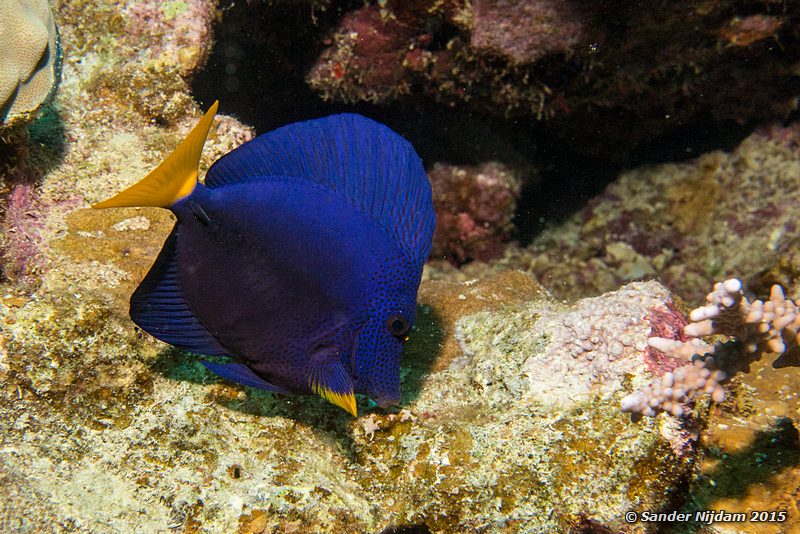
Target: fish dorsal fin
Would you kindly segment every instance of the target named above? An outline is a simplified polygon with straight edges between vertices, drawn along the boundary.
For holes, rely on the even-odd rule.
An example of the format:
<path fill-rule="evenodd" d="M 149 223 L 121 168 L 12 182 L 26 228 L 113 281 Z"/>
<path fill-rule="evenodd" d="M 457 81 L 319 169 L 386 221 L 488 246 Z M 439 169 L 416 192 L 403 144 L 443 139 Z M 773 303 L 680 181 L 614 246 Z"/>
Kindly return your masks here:
<path fill-rule="evenodd" d="M 140 181 L 110 199 L 93 205 L 92 208 L 135 207 L 148 206 L 168 208 L 180 199 L 191 193 L 197 183 L 198 167 L 204 144 L 218 107 L 217 101 L 212 106 L 186 137 L 160 165 Z"/>
<path fill-rule="evenodd" d="M 335 360 L 324 363 L 313 363 L 308 378 L 309 386 L 313 392 L 330 402 L 340 407 L 357 418 L 357 409 L 352 380 L 341 362 Z"/>
<path fill-rule="evenodd" d="M 200 361 L 206 368 L 223 378 L 243 385 L 269 391 L 289 394 L 287 390 L 274 385 L 260 377 L 247 365 L 240 363 L 217 363 L 206 361 Z"/>
<path fill-rule="evenodd" d="M 207 173 L 205 184 L 212 188 L 274 176 L 293 177 L 312 181 L 336 191 L 392 232 L 411 256 L 422 262 L 428 257 L 435 220 L 432 204 L 430 184 L 420 159 L 409 142 L 387 127 L 357 114 L 339 114 L 319 119 L 291 124 L 262 135 L 230 152 L 215 163 Z"/>
<path fill-rule="evenodd" d="M 182 294 L 175 257 L 175 253 L 178 231 L 177 226 L 168 237 L 160 253 L 147 275 L 131 297 L 130 306 L 130 316 L 136 324 L 155 338 L 191 352 L 207 355 L 228 355 L 227 351 L 216 341 L 190 310 Z"/>

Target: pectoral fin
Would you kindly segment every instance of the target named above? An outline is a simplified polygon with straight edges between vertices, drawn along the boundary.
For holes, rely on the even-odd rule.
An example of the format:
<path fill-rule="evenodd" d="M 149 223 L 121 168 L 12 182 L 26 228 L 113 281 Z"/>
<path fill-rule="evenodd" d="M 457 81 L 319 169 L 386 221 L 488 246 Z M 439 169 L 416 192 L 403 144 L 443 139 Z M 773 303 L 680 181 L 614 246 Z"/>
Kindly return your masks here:
<path fill-rule="evenodd" d="M 311 369 L 308 380 L 310 388 L 315 394 L 340 407 L 357 418 L 357 408 L 352 380 L 339 360 L 326 363 L 316 364 Z"/>

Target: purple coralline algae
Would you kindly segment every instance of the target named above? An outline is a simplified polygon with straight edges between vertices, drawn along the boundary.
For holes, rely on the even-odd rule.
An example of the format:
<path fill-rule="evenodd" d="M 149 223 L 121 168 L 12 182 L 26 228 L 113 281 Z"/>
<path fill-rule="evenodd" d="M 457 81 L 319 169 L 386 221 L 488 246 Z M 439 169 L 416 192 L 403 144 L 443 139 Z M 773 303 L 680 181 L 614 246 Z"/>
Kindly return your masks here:
<path fill-rule="evenodd" d="M 394 18 L 385 17 L 377 6 L 366 6 L 348 14 L 343 18 L 339 30 L 334 37 L 335 45 L 324 52 L 318 64 L 309 74 L 310 84 L 320 86 L 315 80 L 325 80 L 327 85 L 325 91 L 334 92 L 346 101 L 366 100 L 374 102 L 385 101 L 410 92 L 410 88 L 404 78 L 404 68 L 423 70 L 426 59 L 414 45 L 419 31 Z M 353 79 L 364 89 L 354 93 L 349 88 Z"/>
<path fill-rule="evenodd" d="M 183 74 L 189 74 L 204 63 L 210 48 L 206 45 L 212 38 L 211 25 L 214 14 L 213 9 L 209 9 L 209 3 L 202 0 L 175 0 L 167 2 L 151 1 L 141 1 L 128 4 L 124 7 L 122 12 L 125 18 L 127 32 L 141 43 L 143 54 L 149 59 L 159 59 L 169 64 L 177 65 Z"/>
<path fill-rule="evenodd" d="M 491 162 L 476 166 L 457 166 L 437 163 L 428 172 L 432 184 L 433 200 L 437 215 L 437 220 L 432 257 L 445 258 L 457 265 L 472 259 L 487 261 L 502 255 L 505 245 L 509 241 L 513 227 L 512 220 L 520 192 L 521 184 L 515 173 L 501 163 Z"/>
<path fill-rule="evenodd" d="M 9 194 L 5 197 L 4 216 L 2 227 L 2 239 L 0 243 L 3 258 L 3 275 L 11 279 L 18 279 L 35 271 L 34 266 L 39 255 L 39 247 L 41 240 L 42 222 L 39 218 L 40 206 L 32 184 L 17 184 L 11 190 Z"/>
<path fill-rule="evenodd" d="M 473 0 L 472 5 L 472 28 L 470 45 L 477 51 L 498 54 L 508 58 L 512 63 L 521 64 L 533 63 L 549 54 L 556 53 L 566 53 L 581 40 L 584 27 L 584 20 L 590 15 L 585 6 L 572 1 L 548 0 Z M 508 15 L 514 13 L 513 18 Z"/>
<path fill-rule="evenodd" d="M 794 66 L 800 57 L 799 8 L 786 4 L 778 15 L 768 3 L 755 10 L 732 1 L 706 2 L 683 0 L 671 3 L 667 9 L 655 4 L 621 4 L 611 17 L 596 13 L 597 7 L 583 2 L 477 0 L 472 2 L 419 0 L 404 2 L 390 0 L 348 12 L 332 35 L 319 38 L 326 47 L 308 73 L 308 83 L 324 97 L 332 100 L 386 102 L 408 95 L 424 95 L 442 103 L 491 115 L 545 122 L 548 132 L 570 142 L 575 149 L 607 158 L 621 157 L 634 146 L 649 142 L 695 120 L 761 121 L 786 117 L 793 111 L 798 93 Z"/>

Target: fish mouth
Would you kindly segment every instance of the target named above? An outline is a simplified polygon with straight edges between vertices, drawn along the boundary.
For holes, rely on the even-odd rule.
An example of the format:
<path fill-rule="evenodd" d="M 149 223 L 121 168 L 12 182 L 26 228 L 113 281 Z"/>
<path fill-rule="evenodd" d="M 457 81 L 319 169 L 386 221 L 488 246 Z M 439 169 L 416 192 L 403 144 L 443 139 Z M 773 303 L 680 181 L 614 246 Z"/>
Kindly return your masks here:
<path fill-rule="evenodd" d="M 383 410 L 400 406 L 400 395 L 394 395 L 390 393 L 376 394 L 371 382 L 367 378 L 367 383 L 368 391 L 370 391 L 369 397 Z"/>
<path fill-rule="evenodd" d="M 396 398 L 380 397 L 371 399 L 382 409 L 397 408 L 400 406 L 400 399 Z"/>
<path fill-rule="evenodd" d="M 376 404 L 383 410 L 394 407 L 399 407 L 400 403 L 400 398 L 398 396 L 383 394 L 375 394 L 376 389 L 368 377 L 364 377 L 364 382 L 365 390 L 364 392 L 370 400 Z"/>
<path fill-rule="evenodd" d="M 377 345 L 377 334 L 373 334 L 372 330 L 366 329 L 368 322 L 364 321 L 355 328 L 353 341 L 350 352 L 350 363 L 351 377 L 355 386 L 356 393 L 364 394 L 382 409 L 386 409 L 400 405 L 400 397 L 399 388 L 376 388 L 373 381 L 373 377 L 370 376 L 371 368 L 362 368 L 360 373 L 358 364 L 359 346 L 366 347 Z M 391 391 L 391 389 L 398 389 L 398 392 Z M 386 389 L 390 390 L 387 394 Z"/>

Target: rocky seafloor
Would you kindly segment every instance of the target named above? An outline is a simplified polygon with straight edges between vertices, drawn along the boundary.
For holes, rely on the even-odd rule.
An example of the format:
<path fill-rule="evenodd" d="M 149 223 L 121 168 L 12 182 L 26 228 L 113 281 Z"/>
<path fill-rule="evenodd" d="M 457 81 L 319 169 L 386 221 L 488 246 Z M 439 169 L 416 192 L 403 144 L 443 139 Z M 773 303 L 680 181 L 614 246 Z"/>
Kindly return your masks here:
<path fill-rule="evenodd" d="M 62 0 L 52 5 L 64 55 L 59 89 L 31 123 L 0 129 L 0 256 L 0 530 L 120 532 L 654 532 L 658 531 L 793 532 L 800 522 L 800 446 L 796 426 L 800 380 L 796 367 L 775 370 L 760 362 L 730 383 L 727 401 L 717 406 L 702 398 L 682 420 L 664 415 L 635 422 L 620 410 L 620 399 L 654 378 L 647 337 L 661 335 L 701 300 L 714 281 L 738 275 L 757 296 L 779 282 L 793 299 L 799 297 L 797 199 L 800 182 L 800 128 L 796 119 L 797 5 L 768 2 L 746 8 L 732 2 L 682 2 L 658 29 L 647 6 L 626 9 L 612 22 L 571 2 L 522 2 L 521 20 L 532 20 L 539 37 L 525 41 L 507 19 L 511 2 L 251 2 L 235 8 L 208 0 L 105 2 Z M 740 118 L 754 125 L 733 144 L 686 159 L 621 167 L 570 216 L 555 218 L 527 242 L 514 242 L 533 190 L 547 188 L 549 164 L 505 139 L 471 149 L 482 161 L 452 161 L 423 146 L 440 222 L 433 257 L 423 274 L 416 327 L 403 357 L 403 408 L 385 413 L 362 399 L 355 419 L 320 399 L 274 395 L 224 382 L 204 369 L 196 356 L 168 347 L 138 330 L 128 317 L 128 298 L 151 264 L 174 220 L 159 209 L 90 210 L 89 205 L 139 180 L 175 146 L 202 112 L 195 99 L 204 64 L 214 62 L 213 31 L 230 59 L 243 54 L 222 37 L 249 26 L 243 15 L 304 22 L 254 37 L 278 73 L 296 69 L 300 83 L 329 100 L 390 102 L 425 97 L 460 121 L 530 120 L 553 136 L 574 134 L 620 115 L 624 120 L 601 129 L 614 162 L 627 147 L 656 140 L 673 127 L 664 112 L 685 120 Z M 626 523 L 625 513 L 682 510 L 787 511 L 783 522 L 698 524 Z M 256 133 L 244 121 L 222 113 L 214 124 L 200 170 Z M 733 79 L 703 110 L 697 96 L 730 75 Z M 288 32 L 310 47 L 288 60 Z M 468 126 L 441 130 L 464 142 L 475 132 Z M 680 41 L 666 47 L 664 34 L 681 27 Z M 661 47 L 664 52 L 645 69 L 647 51 Z M 587 142 L 584 152 L 597 154 L 600 144 Z M 641 130 L 620 127 L 635 119 Z M 228 76 L 222 95 L 235 86 Z"/>

